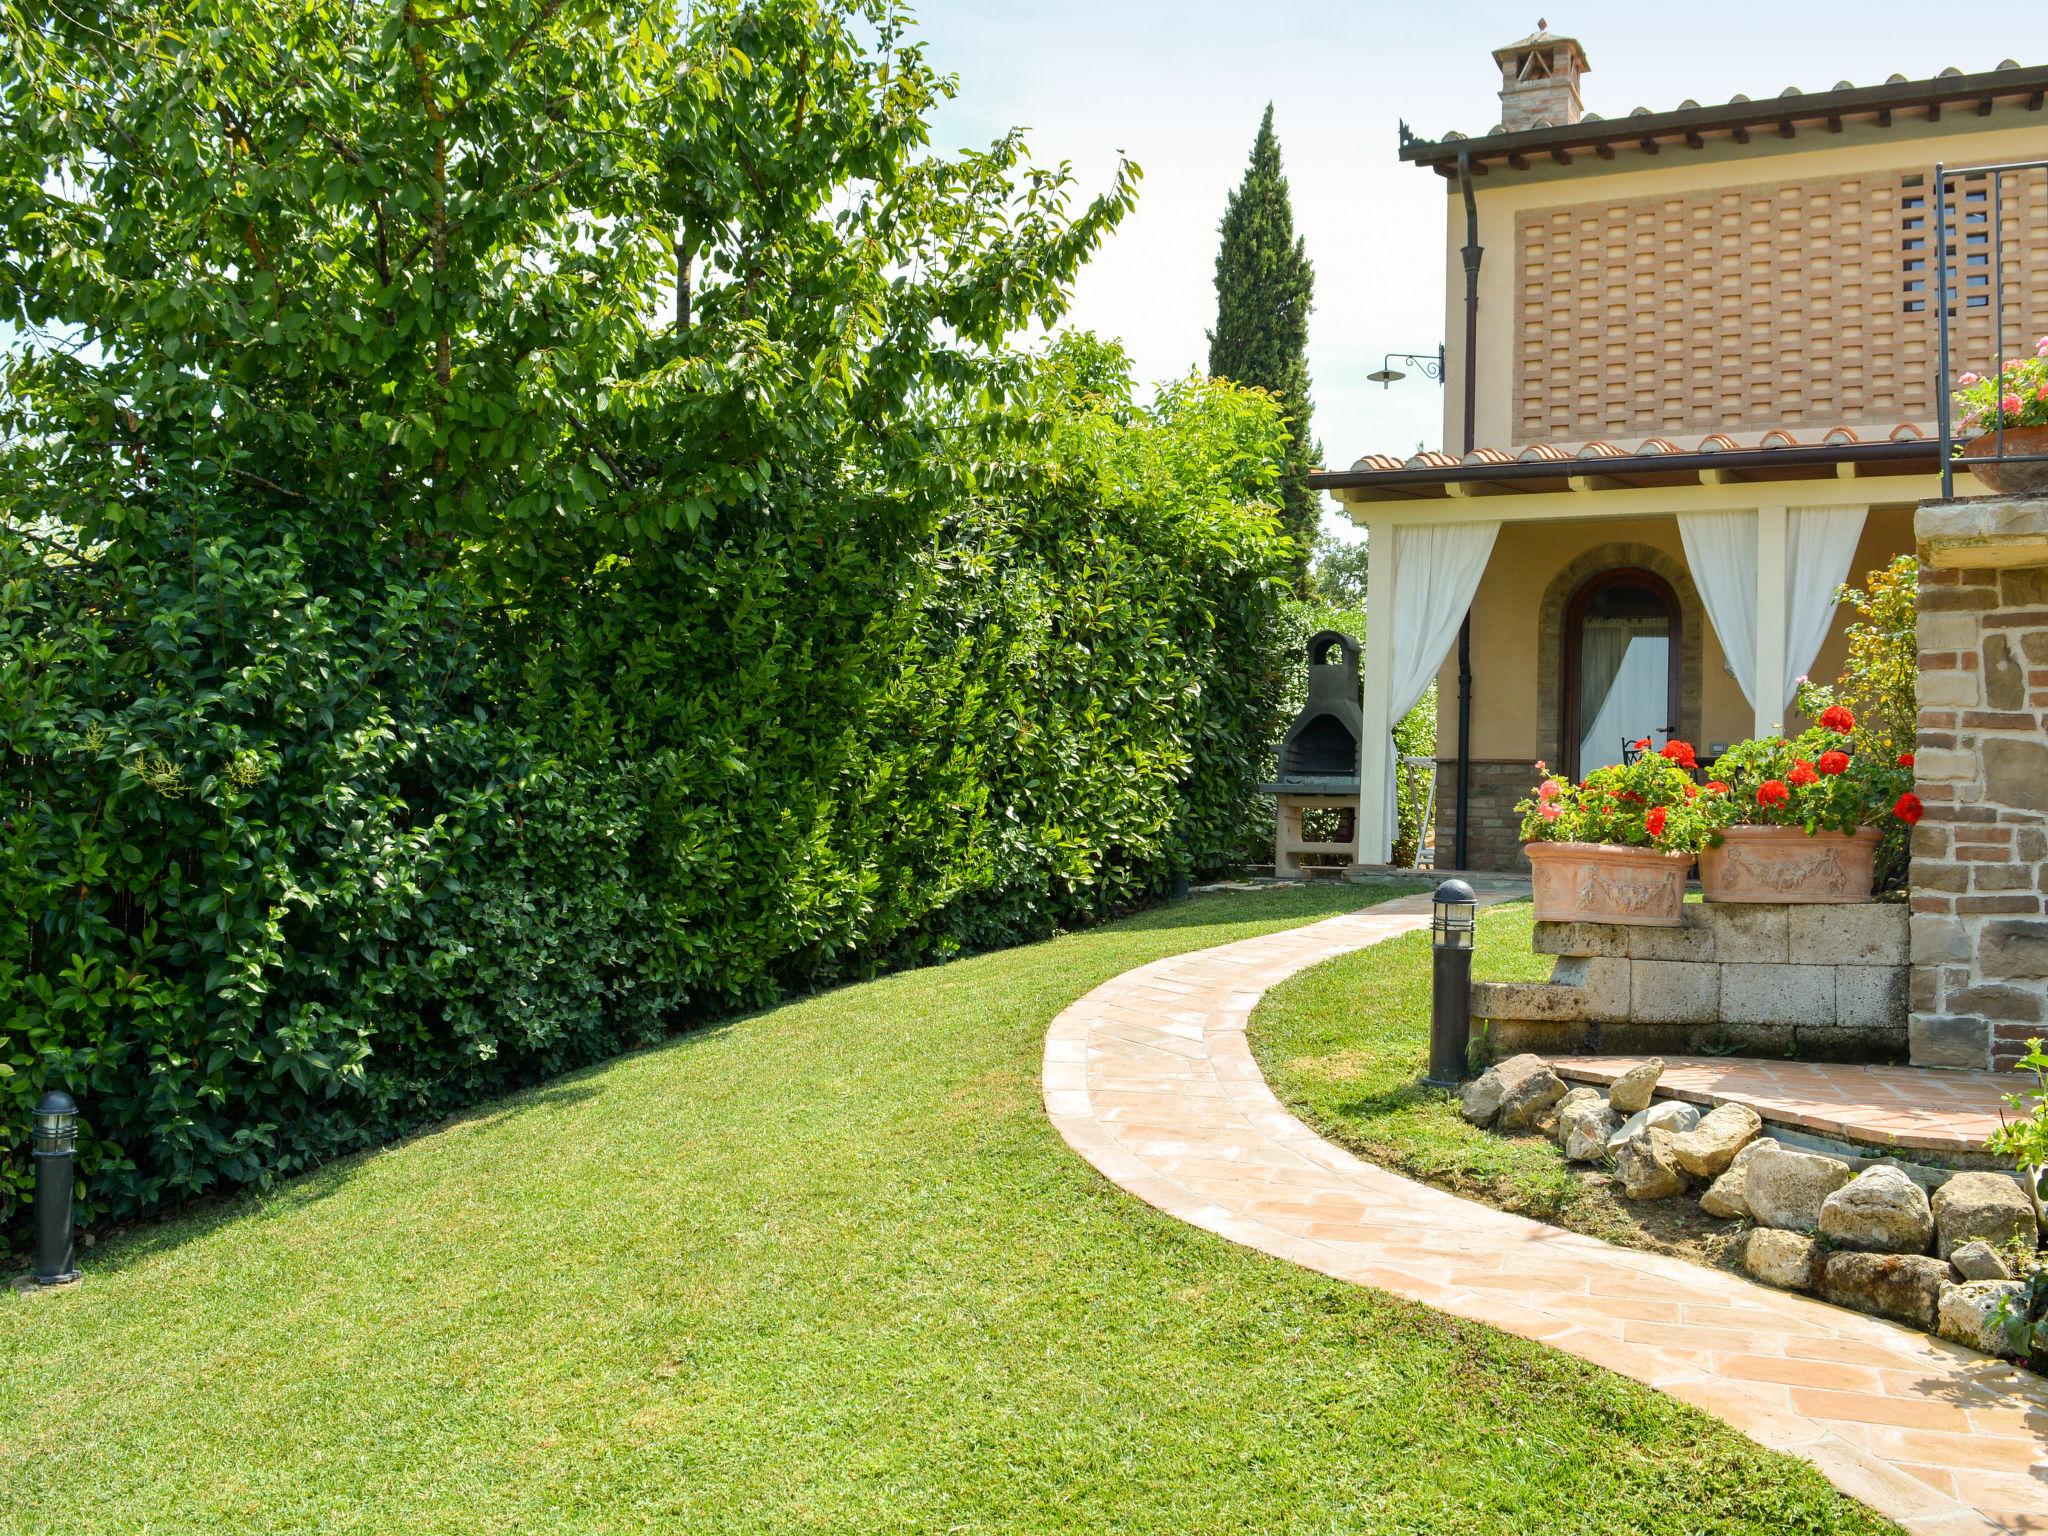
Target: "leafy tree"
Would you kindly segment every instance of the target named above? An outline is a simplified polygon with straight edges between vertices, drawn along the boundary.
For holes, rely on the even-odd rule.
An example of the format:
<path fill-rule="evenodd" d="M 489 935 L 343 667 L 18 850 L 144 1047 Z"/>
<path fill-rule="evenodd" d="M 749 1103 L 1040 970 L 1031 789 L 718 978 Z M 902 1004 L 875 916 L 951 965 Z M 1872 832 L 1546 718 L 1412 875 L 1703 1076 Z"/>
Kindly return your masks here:
<path fill-rule="evenodd" d="M 1210 339 L 1210 374 L 1264 389 L 1280 400 L 1291 430 L 1282 484 L 1282 523 L 1297 545 L 1297 586 L 1306 591 L 1310 556 L 1315 543 L 1320 501 L 1306 481 L 1321 452 L 1310 438 L 1311 411 L 1306 353 L 1307 327 L 1313 299 L 1313 269 L 1295 229 L 1270 103 L 1263 117 L 1243 180 L 1227 200 L 1215 270 L 1218 314 Z"/>
<path fill-rule="evenodd" d="M 1340 538 L 1318 528 L 1310 574 L 1312 594 L 1317 598 L 1340 606 L 1363 610 L 1367 599 L 1370 550 L 1366 540 Z"/>
<path fill-rule="evenodd" d="M 119 0 L 84 11 L 0 1 L 1 314 L 29 339 L 0 365 L 0 1141 L 0 1235 L 20 1230 L 25 1110 L 47 1080 L 80 1094 L 88 1212 L 129 1217 L 212 1188 L 265 1181 L 499 1091 L 785 990 L 1089 920 L 1216 858 L 1272 721 L 1264 667 L 1280 543 L 1268 510 L 1279 430 L 1270 400 L 1226 385 L 1179 386 L 1141 411 L 1120 356 L 1076 342 L 1040 362 L 1010 343 L 1026 323 L 1057 321 L 1076 268 L 1131 204 L 1135 167 L 1078 209 L 1065 173 L 1032 167 L 1016 137 L 951 158 L 929 152 L 928 116 L 949 92 L 888 0 Z"/>

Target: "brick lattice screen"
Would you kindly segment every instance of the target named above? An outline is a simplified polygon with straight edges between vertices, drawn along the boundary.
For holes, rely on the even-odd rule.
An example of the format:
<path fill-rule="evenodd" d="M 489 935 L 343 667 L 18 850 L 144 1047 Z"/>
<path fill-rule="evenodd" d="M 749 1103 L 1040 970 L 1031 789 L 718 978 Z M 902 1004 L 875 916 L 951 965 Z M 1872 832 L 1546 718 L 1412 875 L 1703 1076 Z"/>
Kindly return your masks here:
<path fill-rule="evenodd" d="M 1850 426 L 1866 439 L 1903 421 L 1932 421 L 1934 270 L 1929 178 L 1888 173 L 1713 190 L 1524 211 L 1516 216 L 1515 443 L 1607 440 L 1630 444 L 1648 436 Z M 2048 203 L 2035 176 L 2008 183 L 2003 210 L 2008 351 L 2048 325 Z M 1959 201 L 1957 369 L 1988 371 L 1993 335 L 1989 299 L 1989 243 L 1988 194 L 1966 185 Z"/>

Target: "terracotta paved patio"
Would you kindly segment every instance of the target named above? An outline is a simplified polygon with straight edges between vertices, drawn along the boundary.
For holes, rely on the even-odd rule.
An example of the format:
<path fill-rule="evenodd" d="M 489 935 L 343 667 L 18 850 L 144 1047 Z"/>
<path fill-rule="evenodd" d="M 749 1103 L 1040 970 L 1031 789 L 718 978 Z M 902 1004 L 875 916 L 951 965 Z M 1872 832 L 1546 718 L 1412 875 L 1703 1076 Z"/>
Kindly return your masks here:
<path fill-rule="evenodd" d="M 1264 990 L 1307 966 L 1426 925 L 1427 898 L 1409 898 L 1313 925 L 1152 963 L 1107 982 L 1062 1012 L 1047 1033 L 1042 1086 L 1048 1114 L 1066 1141 L 1114 1182 L 1161 1210 L 1245 1245 L 1342 1279 L 1372 1286 L 1557 1347 L 1651 1385 L 1719 1417 L 1764 1445 L 1803 1457 L 1847 1492 L 1918 1534 L 2048 1531 L 2048 1384 L 2010 1366 L 1900 1327 L 1666 1256 L 1625 1249 L 1457 1198 L 1365 1162 L 1319 1138 L 1284 1109 L 1266 1086 L 1246 1043 L 1245 1023 Z"/>
<path fill-rule="evenodd" d="M 1657 1093 L 1708 1106 L 1736 1100 L 1757 1110 L 1767 1121 L 1874 1145 L 1956 1154 L 1981 1152 L 1989 1135 L 1999 1127 L 2006 1096 L 2026 1081 L 2010 1072 L 1955 1071 L 1714 1057 L 1667 1057 Z M 1551 1063 L 1563 1077 L 1605 1085 L 1645 1057 L 1559 1057 Z"/>

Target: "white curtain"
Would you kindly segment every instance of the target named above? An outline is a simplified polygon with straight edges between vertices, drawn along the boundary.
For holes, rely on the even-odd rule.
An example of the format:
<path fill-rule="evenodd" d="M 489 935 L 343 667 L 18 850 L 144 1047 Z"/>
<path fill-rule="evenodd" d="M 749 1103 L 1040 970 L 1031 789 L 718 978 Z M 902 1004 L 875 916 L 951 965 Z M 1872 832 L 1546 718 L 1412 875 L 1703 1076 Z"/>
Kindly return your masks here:
<path fill-rule="evenodd" d="M 1786 575 L 1787 595 L 1786 675 L 1783 681 L 1783 702 L 1790 703 L 1798 678 L 1809 674 L 1825 640 L 1836 606 L 1835 594 L 1847 578 L 1867 515 L 1863 507 L 1794 510 L 1788 516 Z"/>
<path fill-rule="evenodd" d="M 1731 669 L 1746 699 L 1754 705 L 1756 694 L 1756 623 L 1757 517 L 1753 511 L 1720 511 L 1680 514 L 1677 519 L 1689 570 Z"/>
<path fill-rule="evenodd" d="M 1835 609 L 1835 593 L 1848 574 L 1865 518 L 1864 507 L 1795 509 L 1787 514 L 1785 676 L 1774 681 L 1782 690 L 1772 706 L 1775 711 L 1790 702 L 1798 677 L 1808 674 L 1826 637 Z M 1682 513 L 1677 519 L 1691 574 L 1743 694 L 1755 708 L 1759 693 L 1755 646 L 1756 623 L 1757 517 L 1753 511 Z"/>
<path fill-rule="evenodd" d="M 1391 730 L 1417 703 L 1436 674 L 1472 602 L 1501 524 L 1494 522 L 1401 526 L 1394 530 L 1393 603 L 1389 716 L 1385 726 L 1386 786 L 1384 828 L 1390 845 L 1398 826 L 1396 800 L 1397 762 Z"/>
<path fill-rule="evenodd" d="M 1579 769 L 1581 776 L 1599 767 L 1622 762 L 1625 744 L 1667 731 L 1672 711 L 1669 695 L 1669 624 L 1663 617 L 1588 619 L 1582 627 L 1581 675 L 1599 686 L 1581 688 L 1580 719 L 1586 723 L 1580 744 Z M 1596 667 L 1606 671 L 1604 681 L 1593 676 Z"/>
<path fill-rule="evenodd" d="M 1586 617 L 1581 627 L 1579 719 L 1591 723 L 1601 715 L 1637 634 L 1668 632 L 1667 620 L 1629 617 Z"/>

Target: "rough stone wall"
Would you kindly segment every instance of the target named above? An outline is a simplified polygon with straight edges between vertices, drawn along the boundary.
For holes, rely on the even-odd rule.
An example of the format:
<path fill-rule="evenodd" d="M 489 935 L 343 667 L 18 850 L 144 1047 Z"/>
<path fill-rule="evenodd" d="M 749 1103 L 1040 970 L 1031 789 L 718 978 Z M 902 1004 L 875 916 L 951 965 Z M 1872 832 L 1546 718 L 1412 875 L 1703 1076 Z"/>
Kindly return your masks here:
<path fill-rule="evenodd" d="M 2027 1037 L 2048 1034 L 2048 568 L 1938 569 L 1927 565 L 1928 511 L 1951 503 L 1922 508 L 1917 790 L 1927 810 L 1913 837 L 1911 1035 L 1915 1064 L 1971 1067 L 2006 1066 L 2023 1054 Z M 2041 522 L 2048 527 L 2048 502 L 2041 502 Z"/>
<path fill-rule="evenodd" d="M 1520 819 L 1513 806 L 1530 794 L 1536 778 L 1531 764 L 1521 760 L 1476 759 L 1470 764 L 1468 811 L 1468 867 L 1475 870 L 1527 873 L 1529 865 L 1521 850 Z M 1438 867 L 1450 869 L 1455 855 L 1457 768 L 1455 757 L 1438 760 L 1434 816 Z"/>

